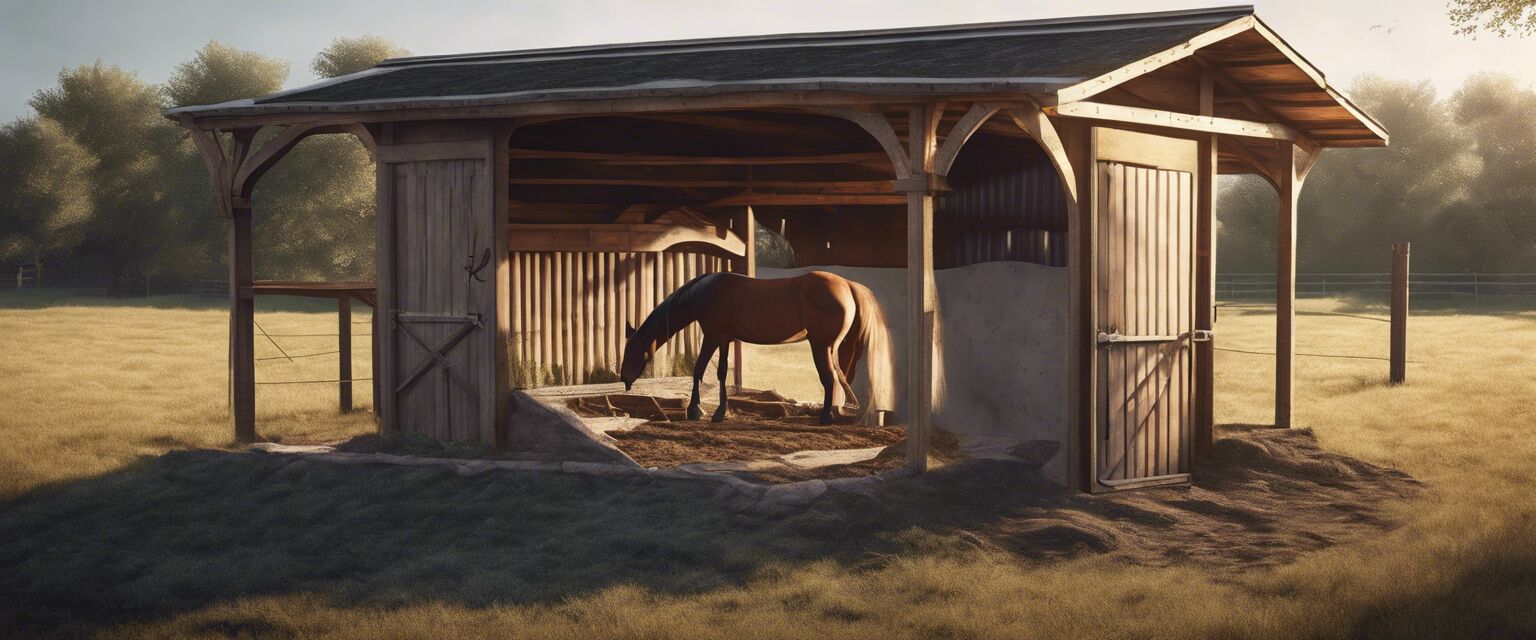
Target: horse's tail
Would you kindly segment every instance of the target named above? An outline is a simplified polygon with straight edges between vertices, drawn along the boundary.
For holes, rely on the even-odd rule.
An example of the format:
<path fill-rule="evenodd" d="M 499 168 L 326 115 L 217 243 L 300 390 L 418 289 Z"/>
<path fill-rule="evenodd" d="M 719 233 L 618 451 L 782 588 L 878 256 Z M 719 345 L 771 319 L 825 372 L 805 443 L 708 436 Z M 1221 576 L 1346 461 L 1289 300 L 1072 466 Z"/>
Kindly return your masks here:
<path fill-rule="evenodd" d="M 860 403 L 859 423 L 869 425 L 877 423 L 877 410 L 893 410 L 894 406 L 892 381 L 893 366 L 889 332 L 882 306 L 870 290 L 862 284 L 849 281 L 856 303 L 856 329 L 866 357 L 869 385 L 868 401 Z"/>

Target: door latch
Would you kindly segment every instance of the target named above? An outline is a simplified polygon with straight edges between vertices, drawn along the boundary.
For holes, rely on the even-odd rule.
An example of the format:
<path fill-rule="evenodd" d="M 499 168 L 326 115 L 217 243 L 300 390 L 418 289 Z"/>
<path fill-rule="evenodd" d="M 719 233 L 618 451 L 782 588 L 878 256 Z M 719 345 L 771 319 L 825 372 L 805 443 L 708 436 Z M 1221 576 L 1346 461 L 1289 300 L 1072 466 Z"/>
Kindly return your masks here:
<path fill-rule="evenodd" d="M 1213 340 L 1214 336 L 1214 330 L 1193 330 L 1191 338 L 1192 342 L 1209 342 Z"/>

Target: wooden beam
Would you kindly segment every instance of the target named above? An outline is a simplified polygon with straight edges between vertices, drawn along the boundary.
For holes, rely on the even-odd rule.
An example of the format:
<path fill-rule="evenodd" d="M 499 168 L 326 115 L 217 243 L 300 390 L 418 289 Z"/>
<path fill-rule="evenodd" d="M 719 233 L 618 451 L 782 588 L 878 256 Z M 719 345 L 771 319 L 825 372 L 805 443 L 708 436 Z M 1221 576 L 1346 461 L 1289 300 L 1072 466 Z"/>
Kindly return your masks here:
<path fill-rule="evenodd" d="M 1283 154 L 1278 167 L 1281 180 L 1279 187 L 1279 205 L 1277 216 L 1276 304 L 1275 426 L 1281 428 L 1292 427 L 1294 392 L 1294 372 L 1295 268 L 1298 204 L 1306 169 L 1312 162 L 1301 149 L 1293 147 Z"/>
<path fill-rule="evenodd" d="M 1089 102 L 1074 102 L 1046 108 L 1047 114 L 1129 124 L 1198 133 L 1215 134 L 1293 142 L 1304 138 L 1300 133 L 1285 124 L 1265 123 L 1209 116 L 1201 116 L 1135 107 Z"/>
<path fill-rule="evenodd" d="M 833 193 L 811 194 L 741 193 L 697 206 L 702 209 L 737 206 L 782 206 L 851 205 L 900 205 L 908 202 L 904 196 L 888 194 L 837 194 Z"/>
<path fill-rule="evenodd" d="M 754 189 L 819 190 L 841 193 L 890 193 L 891 180 L 804 181 L 800 180 L 703 180 L 648 178 L 568 177 L 517 177 L 507 180 L 510 185 L 525 185 L 586 186 L 590 185 L 655 187 L 664 188 L 731 188 Z"/>
<path fill-rule="evenodd" d="M 889 158 L 898 178 L 912 177 L 918 168 L 912 166 L 912 162 L 899 137 L 884 114 L 867 108 L 833 107 L 829 108 L 810 109 L 812 112 L 845 119 L 855 123 L 876 139 Z"/>
<path fill-rule="evenodd" d="M 935 301 L 933 235 L 934 196 L 930 191 L 911 191 L 906 193 L 907 207 L 907 243 L 908 349 L 906 453 L 907 468 L 920 473 L 926 470 L 930 445 L 934 392 Z M 908 166 L 915 174 L 930 174 L 934 167 L 938 120 L 931 105 L 921 104 L 908 109 Z"/>
<path fill-rule="evenodd" d="M 757 224 L 754 211 L 750 205 L 742 208 L 741 213 L 732 220 L 736 235 L 742 243 L 743 249 L 741 257 L 733 261 L 733 271 L 751 278 L 756 278 L 756 268 L 755 231 Z M 737 339 L 734 343 L 734 359 L 733 382 L 738 391 L 743 387 L 744 373 L 744 363 L 742 342 Z"/>
<path fill-rule="evenodd" d="M 254 293 L 252 287 L 252 216 L 249 201 L 240 201 L 231 204 L 228 237 L 230 316 L 229 342 L 231 394 L 235 431 L 235 441 L 243 443 L 255 442 L 257 438 L 255 426 Z"/>
<path fill-rule="evenodd" d="M 1267 107 L 1264 100 L 1250 93 L 1229 77 L 1216 65 L 1201 55 L 1194 55 L 1193 60 L 1202 68 L 1202 83 L 1212 81 L 1234 97 L 1239 102 L 1243 104 L 1258 117 L 1267 118 L 1276 122 L 1285 122 L 1286 119 L 1280 117 Z M 1202 108 L 1201 115 L 1214 115 L 1214 109 L 1208 112 Z"/>
<path fill-rule="evenodd" d="M 1251 29 L 1259 23 L 1253 16 L 1246 16 L 1201 34 L 1189 40 L 1101 75 L 1062 89 L 1056 93 L 1058 103 L 1063 104 L 1083 100 L 1194 54 L 1199 49 Z"/>
<path fill-rule="evenodd" d="M 514 160 L 568 160 L 631 166 L 770 166 L 836 164 L 851 164 L 880 169 L 890 169 L 890 160 L 885 154 L 877 152 L 864 152 L 804 155 L 746 156 L 688 156 L 633 153 L 615 153 L 580 151 L 565 151 L 530 149 L 512 149 L 509 156 Z"/>
<path fill-rule="evenodd" d="M 319 125 L 307 124 L 285 126 L 274 138 L 270 140 L 244 162 L 236 163 L 237 169 L 231 187 L 237 196 L 249 199 L 258 179 L 299 142 L 319 129 Z"/>
<path fill-rule="evenodd" d="M 339 409 L 342 414 L 349 413 L 353 410 L 352 363 L 352 356 L 351 335 L 352 331 L 350 298 L 345 296 L 337 298 L 338 310 L 338 373 Z"/>
<path fill-rule="evenodd" d="M 376 304 L 373 316 L 373 337 L 378 363 L 373 375 L 380 398 L 374 409 L 381 433 L 399 432 L 401 428 L 397 415 L 398 404 L 396 400 L 397 341 L 393 311 L 396 307 L 395 284 L 397 272 L 396 255 L 396 167 L 385 162 L 376 162 L 376 211 L 375 218 L 376 240 Z M 383 124 L 380 129 L 380 145 L 394 144 L 395 136 L 395 124 Z"/>
<path fill-rule="evenodd" d="M 1055 127 L 1050 121 L 1042 107 L 1032 100 L 1007 112 L 1016 126 L 1024 131 L 1040 145 L 1055 167 L 1061 179 L 1064 190 L 1068 197 L 1070 206 L 1079 206 L 1081 202 L 1078 191 L 1079 183 L 1066 148 Z"/>
<path fill-rule="evenodd" d="M 1215 317 L 1216 231 L 1216 209 L 1219 136 L 1206 135 L 1199 138 L 1195 236 L 1194 330 L 1214 331 Z M 1194 369 L 1193 454 L 1196 461 L 1208 461 L 1213 450 L 1215 438 L 1214 417 L 1214 341 L 1194 342 Z M 1199 98 L 1201 115 L 1208 115 L 1214 112 L 1215 75 L 1208 70 L 1201 75 Z"/>
<path fill-rule="evenodd" d="M 1053 164 L 1063 187 L 1067 209 L 1068 334 L 1069 348 L 1065 350 L 1064 370 L 1068 380 L 1066 403 L 1069 428 L 1067 460 L 1069 481 L 1085 492 L 1090 489 L 1094 434 L 1096 421 L 1097 346 L 1096 337 L 1097 315 L 1096 277 L 1096 223 L 1090 206 L 1080 199 L 1080 194 L 1094 191 L 1093 153 L 1087 127 L 1080 126 L 1059 130 L 1036 101 L 1029 100 L 1005 111 L 1015 127 L 1037 143 Z M 1063 139 L 1064 132 L 1071 137 Z"/>
<path fill-rule="evenodd" d="M 512 306 L 512 288 L 520 285 L 512 277 L 509 221 L 507 213 L 511 195 L 511 188 L 507 180 L 511 174 L 509 152 L 511 138 L 518 126 L 517 122 L 503 122 L 493 127 L 489 166 L 493 186 L 491 207 L 488 213 L 493 219 L 491 228 L 493 237 L 492 248 L 495 262 L 494 279 L 494 328 L 496 335 L 491 343 L 493 364 L 494 405 L 491 410 L 490 437 L 482 440 L 498 448 L 507 446 L 507 425 L 514 408 L 513 397 L 512 360 L 507 346 L 515 339 L 512 330 L 512 316 L 519 311 Z"/>
<path fill-rule="evenodd" d="M 974 133 L 999 111 L 1000 105 L 985 103 L 976 103 L 951 127 L 945 136 L 942 145 L 937 149 L 933 162 L 933 173 L 940 176 L 946 176 L 964 145 Z"/>
<path fill-rule="evenodd" d="M 1228 139 L 1223 140 L 1218 137 L 1219 149 L 1228 153 L 1241 161 L 1250 168 L 1252 172 L 1262 177 L 1278 190 L 1280 186 L 1280 178 L 1271 167 L 1271 163 L 1265 161 L 1257 156 L 1245 145 L 1241 141 Z"/>

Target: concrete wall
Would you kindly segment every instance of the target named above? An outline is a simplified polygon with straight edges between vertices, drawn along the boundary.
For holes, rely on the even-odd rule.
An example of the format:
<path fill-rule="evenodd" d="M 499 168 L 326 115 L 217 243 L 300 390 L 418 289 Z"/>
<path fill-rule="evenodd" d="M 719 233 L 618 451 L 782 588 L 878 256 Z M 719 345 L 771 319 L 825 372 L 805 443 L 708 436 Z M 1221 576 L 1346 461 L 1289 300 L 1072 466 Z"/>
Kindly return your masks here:
<path fill-rule="evenodd" d="M 935 426 L 957 435 L 969 454 L 981 456 L 1005 454 L 1021 443 L 1043 440 L 1060 443 L 1042 471 L 1048 478 L 1065 483 L 1067 438 L 1067 270 L 1020 262 L 988 262 L 936 272 L 942 342 L 936 348 L 935 361 L 943 387 L 935 402 Z M 898 417 L 905 413 L 906 339 L 906 269 L 831 266 L 790 269 L 758 269 L 759 278 L 783 278 L 815 270 L 832 272 L 868 286 L 884 306 L 892 335 Z M 867 374 L 861 362 L 856 392 L 867 398 Z"/>

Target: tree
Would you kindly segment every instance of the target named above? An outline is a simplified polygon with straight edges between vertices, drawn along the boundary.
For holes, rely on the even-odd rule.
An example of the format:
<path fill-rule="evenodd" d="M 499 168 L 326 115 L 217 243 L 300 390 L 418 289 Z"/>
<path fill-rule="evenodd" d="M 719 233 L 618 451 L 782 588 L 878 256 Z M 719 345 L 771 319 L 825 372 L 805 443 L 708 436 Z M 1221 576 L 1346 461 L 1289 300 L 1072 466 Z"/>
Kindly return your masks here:
<path fill-rule="evenodd" d="M 252 52 L 243 51 L 217 41 L 211 41 L 196 53 L 193 59 L 178 65 L 166 83 L 164 93 L 171 107 L 222 103 L 227 101 L 262 96 L 280 90 L 289 72 L 289 63 Z"/>
<path fill-rule="evenodd" d="M 226 260 L 225 223 L 215 213 L 206 167 L 187 133 L 178 131 L 176 144 L 162 151 L 161 179 L 168 193 L 164 214 L 178 232 L 176 245 L 156 254 L 153 266 L 156 271 L 189 277 L 204 276 L 218 271 L 217 265 Z M 163 89 L 165 104 L 173 107 L 215 103 L 270 94 L 281 89 L 289 70 L 288 62 L 235 48 L 216 41 L 210 41 L 189 60 L 177 66 Z"/>
<path fill-rule="evenodd" d="M 1491 31 L 1501 37 L 1536 34 L 1536 0 L 1451 0 L 1449 11 L 1450 18 L 1458 33 L 1466 35 L 1474 34 L 1480 31 Z"/>
<path fill-rule="evenodd" d="M 1536 271 L 1536 184 L 1536 159 L 1528 150 L 1536 146 L 1536 93 L 1505 76 L 1475 75 L 1449 98 L 1439 98 L 1428 84 L 1361 78 L 1352 90 L 1360 105 L 1379 119 L 1392 134 L 1391 146 L 1384 149 L 1337 149 L 1326 151 L 1306 182 L 1301 195 L 1298 225 L 1298 267 L 1304 271 L 1385 271 L 1391 242 L 1413 241 L 1416 271 Z M 1273 270 L 1275 197 L 1272 187 L 1255 178 L 1225 179 L 1219 202 L 1221 270 L 1267 272 Z"/>
<path fill-rule="evenodd" d="M 77 256 L 87 258 L 80 263 L 98 262 L 110 288 L 115 289 L 127 278 L 144 274 L 151 258 L 176 238 L 164 215 L 166 193 L 160 169 L 163 151 L 175 144 L 179 133 L 162 117 L 159 87 L 140 81 L 134 73 L 98 62 L 60 72 L 58 85 L 37 92 L 29 104 L 42 117 L 55 121 L 70 138 L 98 161 L 89 175 L 91 214 L 83 224 Z M 89 270 L 88 264 L 76 264 L 78 270 Z"/>
<path fill-rule="evenodd" d="M 335 38 L 329 46 L 316 55 L 312 63 L 312 69 L 320 78 L 333 78 L 363 71 L 388 58 L 405 56 L 411 53 L 389 40 L 378 36 L 366 35 L 352 38 L 344 37 Z"/>
<path fill-rule="evenodd" d="M 0 128 L 0 262 L 29 261 L 41 266 L 46 256 L 74 248 L 81 238 L 82 231 L 93 210 L 89 178 L 96 165 L 95 158 L 65 133 L 59 124 L 44 117 L 19 120 Z"/>

